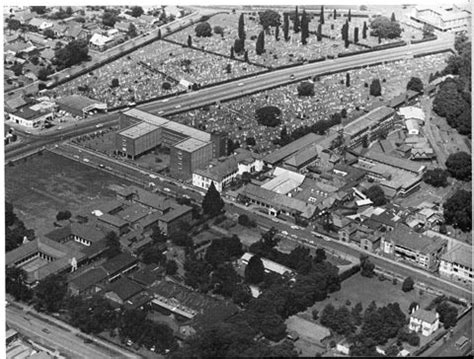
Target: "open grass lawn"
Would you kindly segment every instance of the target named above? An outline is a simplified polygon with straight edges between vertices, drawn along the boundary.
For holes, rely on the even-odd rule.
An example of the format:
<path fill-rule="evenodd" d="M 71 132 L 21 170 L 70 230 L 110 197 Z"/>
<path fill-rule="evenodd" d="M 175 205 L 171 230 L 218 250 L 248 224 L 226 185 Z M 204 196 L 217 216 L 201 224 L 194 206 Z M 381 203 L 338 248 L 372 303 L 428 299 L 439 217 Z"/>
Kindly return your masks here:
<path fill-rule="evenodd" d="M 418 290 L 413 290 L 405 294 L 401 288 L 401 282 L 394 286 L 390 280 L 380 281 L 377 277 L 371 278 L 362 277 L 359 273 L 342 282 L 340 291 L 330 294 L 330 298 L 317 303 L 306 311 L 310 316 L 313 309 L 317 309 L 321 312 L 326 305 L 330 303 L 337 307 L 344 305 L 348 299 L 351 302 L 350 307 L 352 307 L 360 301 L 365 309 L 373 299 L 378 306 L 384 306 L 390 303 L 398 302 L 403 312 L 408 316 L 408 309 L 410 304 L 415 301 L 423 308 L 429 304 L 434 298 L 433 296 L 425 293 L 420 297 Z"/>
<path fill-rule="evenodd" d="M 34 229 L 37 234 L 43 234 L 54 229 L 53 224 L 58 211 L 67 209 L 71 211 L 73 216 L 86 205 L 95 200 L 116 197 L 110 186 L 115 185 L 129 186 L 131 183 L 117 177 L 50 152 L 46 151 L 41 155 L 30 156 L 26 161 L 20 161 L 12 167 L 5 167 L 5 194 L 6 200 L 12 202 L 16 212 L 20 219 L 24 221 L 26 227 Z"/>

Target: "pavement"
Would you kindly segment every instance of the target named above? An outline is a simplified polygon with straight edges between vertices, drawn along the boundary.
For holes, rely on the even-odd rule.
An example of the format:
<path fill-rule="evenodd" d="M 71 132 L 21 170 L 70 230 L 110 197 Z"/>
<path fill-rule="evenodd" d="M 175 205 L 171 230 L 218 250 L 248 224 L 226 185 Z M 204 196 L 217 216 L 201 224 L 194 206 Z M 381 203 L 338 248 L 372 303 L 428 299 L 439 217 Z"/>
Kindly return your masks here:
<path fill-rule="evenodd" d="M 21 306 L 15 303 L 7 306 L 6 311 L 6 320 L 7 324 L 32 340 L 48 347 L 56 349 L 62 354 L 71 358 L 86 358 L 103 359 L 112 358 L 138 358 L 140 357 L 119 347 L 82 333 L 76 328 L 74 328 L 64 323 L 60 325 L 55 324 L 58 320 L 43 314 L 39 315 L 33 310 L 25 306 Z M 79 332 L 84 337 L 91 339 L 92 343 L 85 344 L 83 339 L 78 337 Z"/>

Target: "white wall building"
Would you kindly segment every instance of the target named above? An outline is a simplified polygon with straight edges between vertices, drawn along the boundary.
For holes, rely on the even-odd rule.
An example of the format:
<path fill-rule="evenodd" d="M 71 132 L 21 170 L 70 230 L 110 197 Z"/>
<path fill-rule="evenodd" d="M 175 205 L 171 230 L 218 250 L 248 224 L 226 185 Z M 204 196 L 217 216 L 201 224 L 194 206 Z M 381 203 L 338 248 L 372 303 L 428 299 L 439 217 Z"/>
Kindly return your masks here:
<path fill-rule="evenodd" d="M 466 283 L 473 283 L 472 246 L 462 243 L 456 243 L 453 247 L 446 252 L 441 258 L 439 270 L 440 275 L 449 279 Z"/>
<path fill-rule="evenodd" d="M 417 332 L 421 332 L 422 336 L 429 336 L 433 334 L 439 327 L 439 315 L 437 312 L 433 312 L 422 309 L 419 308 L 419 304 L 414 308 L 410 317 L 409 330 Z"/>

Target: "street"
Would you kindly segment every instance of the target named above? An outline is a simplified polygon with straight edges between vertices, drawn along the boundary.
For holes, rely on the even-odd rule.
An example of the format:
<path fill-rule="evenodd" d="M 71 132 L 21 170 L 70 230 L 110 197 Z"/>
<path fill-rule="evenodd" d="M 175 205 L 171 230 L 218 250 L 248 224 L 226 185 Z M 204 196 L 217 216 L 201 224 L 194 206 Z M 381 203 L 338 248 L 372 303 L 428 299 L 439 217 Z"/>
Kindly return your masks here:
<path fill-rule="evenodd" d="M 83 339 L 76 336 L 80 331 L 71 327 L 70 331 L 50 323 L 38 317 L 24 311 L 14 305 L 9 305 L 6 309 L 6 323 L 10 326 L 26 336 L 39 343 L 56 349 L 61 353 L 72 358 L 92 358 L 96 359 L 107 358 L 138 358 L 138 356 L 101 340 L 94 339 L 95 342 L 100 343 L 100 345 L 93 343 L 86 344 Z"/>

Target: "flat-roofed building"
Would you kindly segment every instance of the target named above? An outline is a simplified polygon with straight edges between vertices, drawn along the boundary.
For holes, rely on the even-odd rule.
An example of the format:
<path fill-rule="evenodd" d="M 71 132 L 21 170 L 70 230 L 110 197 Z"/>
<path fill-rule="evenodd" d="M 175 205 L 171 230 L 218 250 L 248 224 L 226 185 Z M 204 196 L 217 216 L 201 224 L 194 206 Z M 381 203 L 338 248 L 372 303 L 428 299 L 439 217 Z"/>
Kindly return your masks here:
<path fill-rule="evenodd" d="M 171 147 L 170 154 L 170 172 L 173 177 L 177 178 L 186 179 L 190 178 L 196 169 L 205 167 L 212 160 L 213 150 L 212 142 L 207 142 L 194 138 L 188 138 Z"/>
<path fill-rule="evenodd" d="M 69 95 L 56 100 L 56 102 L 60 109 L 73 115 L 85 118 L 90 114 L 93 114 L 97 112 L 107 112 L 107 104 L 89 98 L 84 96 L 78 95 Z"/>
<path fill-rule="evenodd" d="M 133 159 L 138 156 L 150 150 L 154 149 L 157 145 L 161 143 L 162 133 L 161 128 L 146 122 L 143 122 L 127 128 L 117 133 L 116 138 L 116 147 L 120 153 Z"/>
<path fill-rule="evenodd" d="M 382 238 L 381 248 L 384 253 L 399 257 L 414 265 L 433 272 L 438 270 L 441 258 L 447 247 L 447 241 L 438 237 L 431 238 L 425 235 L 413 231 L 407 226 L 399 223 L 392 231 L 385 232 Z"/>
<path fill-rule="evenodd" d="M 22 126 L 29 128 L 38 128 L 42 126 L 45 122 L 45 121 L 53 119 L 53 113 L 50 111 L 37 111 L 32 109 L 26 105 L 16 110 L 10 111 L 9 112 L 6 108 L 7 118 Z"/>
<path fill-rule="evenodd" d="M 443 32 L 450 31 L 457 32 L 468 31 L 471 20 L 471 14 L 467 11 L 462 10 L 450 7 L 426 6 L 416 6 L 412 14 L 411 19 L 423 24 L 427 24 L 432 26 L 436 29 Z"/>
<path fill-rule="evenodd" d="M 267 165 L 271 166 L 275 166 L 281 163 L 286 159 L 295 154 L 299 151 L 306 148 L 311 145 L 316 143 L 324 137 L 311 133 L 306 135 L 272 152 L 263 158 L 263 160 Z"/>
<path fill-rule="evenodd" d="M 381 133 L 388 131 L 394 126 L 395 122 L 394 115 L 395 111 L 391 108 L 386 106 L 381 106 L 376 108 L 364 115 L 344 126 L 343 133 L 346 144 L 350 147 L 355 147 L 363 143 L 365 137 L 369 143 L 373 141 L 379 137 Z"/>
<path fill-rule="evenodd" d="M 457 281 L 467 283 L 473 283 L 473 277 L 472 252 L 472 246 L 466 243 L 456 242 L 452 248 L 442 255 L 439 270 L 440 275 L 450 279 L 453 281 Z"/>

